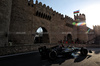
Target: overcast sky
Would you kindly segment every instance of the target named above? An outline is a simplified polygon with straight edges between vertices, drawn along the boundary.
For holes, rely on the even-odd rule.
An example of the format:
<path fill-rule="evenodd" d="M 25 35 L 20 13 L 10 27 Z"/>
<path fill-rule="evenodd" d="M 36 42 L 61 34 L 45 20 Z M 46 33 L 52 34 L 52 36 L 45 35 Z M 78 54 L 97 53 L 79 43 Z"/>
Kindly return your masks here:
<path fill-rule="evenodd" d="M 39 2 L 43 2 L 42 3 L 47 5 L 48 6 L 52 7 L 54 11 L 55 9 L 56 11 L 65 15 L 67 15 L 73 18 L 73 11 L 80 10 L 80 13 L 84 13 L 86 16 L 86 23 L 88 27 L 92 28 L 93 25 L 100 25 L 100 0 L 38 0 Z"/>

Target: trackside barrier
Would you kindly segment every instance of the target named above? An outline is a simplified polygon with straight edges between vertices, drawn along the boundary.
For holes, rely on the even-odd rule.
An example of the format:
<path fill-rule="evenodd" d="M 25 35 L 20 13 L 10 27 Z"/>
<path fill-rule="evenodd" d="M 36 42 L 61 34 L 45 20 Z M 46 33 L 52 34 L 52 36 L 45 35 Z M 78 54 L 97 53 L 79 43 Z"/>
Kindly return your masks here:
<path fill-rule="evenodd" d="M 31 45 L 27 44 L 20 46 L 22 45 L 18 46 L 12 46 L 0 47 L 0 56 L 12 54 L 21 53 L 34 51 L 38 50 L 38 48 L 42 46 L 46 46 L 48 48 L 58 45 L 61 45 L 59 44 L 55 44 L 57 43 L 53 44 L 37 44 Z M 100 44 L 62 44 L 67 47 L 68 46 L 82 47 L 88 47 L 93 48 L 91 47 L 96 48 L 100 48 Z"/>

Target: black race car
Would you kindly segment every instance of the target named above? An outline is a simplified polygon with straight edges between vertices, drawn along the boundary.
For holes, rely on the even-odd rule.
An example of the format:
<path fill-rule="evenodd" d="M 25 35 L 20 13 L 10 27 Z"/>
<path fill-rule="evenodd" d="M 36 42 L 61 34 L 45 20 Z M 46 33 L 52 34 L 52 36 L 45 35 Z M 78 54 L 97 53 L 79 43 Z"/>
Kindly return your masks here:
<path fill-rule="evenodd" d="M 88 51 L 87 49 L 82 47 L 82 48 L 75 47 L 67 46 L 69 47 L 64 47 L 63 44 L 62 45 L 58 45 L 50 48 L 46 48 L 46 46 L 39 47 L 38 49 L 40 54 L 42 58 L 46 58 L 54 60 L 55 59 L 60 56 L 63 57 L 73 56 L 73 54 L 75 54 L 79 52 L 81 55 L 86 56 L 88 53 Z M 91 54 L 92 52 L 93 51 L 89 51 Z"/>

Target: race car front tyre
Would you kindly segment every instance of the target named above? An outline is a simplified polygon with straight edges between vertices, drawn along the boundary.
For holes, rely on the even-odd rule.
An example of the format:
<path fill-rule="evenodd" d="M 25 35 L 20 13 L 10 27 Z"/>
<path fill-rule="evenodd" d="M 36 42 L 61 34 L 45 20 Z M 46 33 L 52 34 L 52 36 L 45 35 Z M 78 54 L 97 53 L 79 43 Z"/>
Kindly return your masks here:
<path fill-rule="evenodd" d="M 49 54 L 49 58 L 52 60 L 56 59 L 57 57 L 57 52 L 55 51 L 51 51 Z"/>
<path fill-rule="evenodd" d="M 81 55 L 86 56 L 88 54 L 88 50 L 83 48 L 82 47 L 80 53 L 81 51 Z"/>

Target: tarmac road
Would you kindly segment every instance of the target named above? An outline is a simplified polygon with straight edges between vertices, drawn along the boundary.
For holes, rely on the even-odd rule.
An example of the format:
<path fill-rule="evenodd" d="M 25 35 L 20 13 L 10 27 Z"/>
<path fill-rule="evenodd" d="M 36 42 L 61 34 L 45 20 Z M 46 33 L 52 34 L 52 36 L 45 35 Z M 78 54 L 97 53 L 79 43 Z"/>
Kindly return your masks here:
<path fill-rule="evenodd" d="M 35 51 L 37 52 L 32 52 L 23 54 L 19 55 L 21 54 L 17 55 L 16 55 L 8 57 L 8 55 L 6 58 L 6 56 L 2 58 L 1 56 L 0 59 L 0 66 L 100 66 L 100 48 L 87 48 L 90 50 L 91 49 L 93 53 L 90 54 L 90 53 L 86 56 L 79 56 L 75 57 L 61 58 L 57 58 L 57 59 L 53 61 L 49 60 L 42 60 L 40 57 L 40 56 L 39 52 Z"/>

